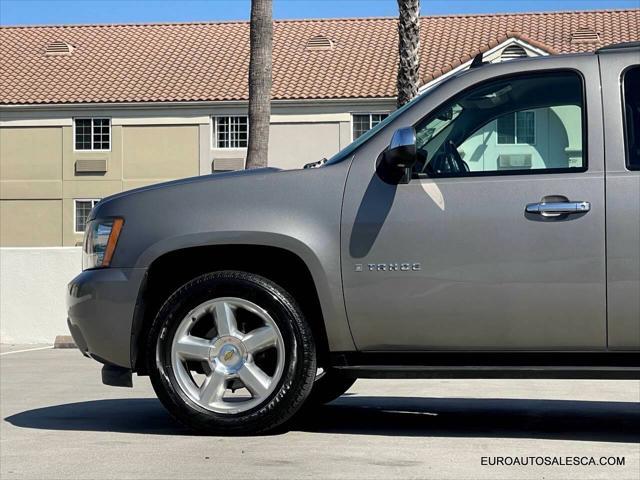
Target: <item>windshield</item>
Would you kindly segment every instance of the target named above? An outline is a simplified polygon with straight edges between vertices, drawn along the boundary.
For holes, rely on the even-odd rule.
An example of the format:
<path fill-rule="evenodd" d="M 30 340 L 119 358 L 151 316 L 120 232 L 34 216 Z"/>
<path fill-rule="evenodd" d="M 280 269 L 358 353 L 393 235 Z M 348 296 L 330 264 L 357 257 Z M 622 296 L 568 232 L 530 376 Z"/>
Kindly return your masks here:
<path fill-rule="evenodd" d="M 346 158 L 378 132 L 392 122 L 404 112 L 414 106 L 418 101 L 431 93 L 435 87 L 441 85 L 446 79 L 431 86 L 415 97 L 409 102 L 393 112 L 374 127 L 363 134 L 350 144 L 330 158 L 324 165 L 328 165 L 340 162 Z"/>

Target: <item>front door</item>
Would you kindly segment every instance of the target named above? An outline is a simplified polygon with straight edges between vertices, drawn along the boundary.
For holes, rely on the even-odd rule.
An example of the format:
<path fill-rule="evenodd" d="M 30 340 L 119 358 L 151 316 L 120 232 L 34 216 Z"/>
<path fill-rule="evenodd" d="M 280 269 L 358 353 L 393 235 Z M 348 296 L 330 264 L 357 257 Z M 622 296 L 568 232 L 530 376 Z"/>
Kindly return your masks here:
<path fill-rule="evenodd" d="M 343 211 L 342 240 L 343 281 L 348 318 L 356 344 L 360 350 L 598 350 L 606 348 L 605 219 L 601 109 L 596 59 L 584 58 L 580 69 L 522 72 L 479 81 L 423 113 L 415 124 L 419 161 L 408 184 L 390 185 L 381 181 L 373 170 L 381 146 L 371 142 L 356 153 L 347 183 Z M 465 86 L 469 78 L 452 80 Z"/>

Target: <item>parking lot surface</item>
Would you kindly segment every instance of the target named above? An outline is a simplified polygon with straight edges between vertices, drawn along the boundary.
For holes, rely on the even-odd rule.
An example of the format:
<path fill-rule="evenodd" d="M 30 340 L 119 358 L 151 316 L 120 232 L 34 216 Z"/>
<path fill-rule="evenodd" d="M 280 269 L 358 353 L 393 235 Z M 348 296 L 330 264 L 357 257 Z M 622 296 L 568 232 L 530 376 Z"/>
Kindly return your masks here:
<path fill-rule="evenodd" d="M 102 386 L 99 365 L 82 357 L 76 350 L 19 351 L 30 347 L 4 346 L 0 358 L 0 475 L 1 479 L 28 478 L 225 478 L 398 478 L 515 479 L 519 478 L 640 479 L 640 381 L 536 380 L 359 380 L 346 395 L 298 420 L 286 431 L 268 436 L 224 438 L 193 435 L 175 423 L 157 401 L 147 378 L 134 378 L 133 390 Z M 504 456 L 507 462 L 530 457 L 548 457 L 554 462 L 583 462 L 604 457 L 624 457 L 625 466 L 487 465 Z"/>

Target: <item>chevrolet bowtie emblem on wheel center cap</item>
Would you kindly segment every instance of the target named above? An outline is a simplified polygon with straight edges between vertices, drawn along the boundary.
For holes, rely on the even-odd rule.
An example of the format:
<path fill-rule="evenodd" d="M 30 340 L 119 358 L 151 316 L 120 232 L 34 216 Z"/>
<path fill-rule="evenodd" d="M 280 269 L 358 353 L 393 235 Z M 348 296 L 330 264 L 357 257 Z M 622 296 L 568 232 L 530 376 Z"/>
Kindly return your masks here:
<path fill-rule="evenodd" d="M 224 366 L 229 367 L 234 367 L 241 359 L 237 348 L 232 344 L 230 343 L 225 345 L 221 349 L 219 356 L 218 354 L 218 359 Z"/>
<path fill-rule="evenodd" d="M 230 336 L 226 336 L 218 339 L 211 348 L 210 355 L 211 362 L 223 367 L 226 370 L 230 372 L 237 371 L 244 363 L 247 356 L 246 349 L 240 339 Z"/>

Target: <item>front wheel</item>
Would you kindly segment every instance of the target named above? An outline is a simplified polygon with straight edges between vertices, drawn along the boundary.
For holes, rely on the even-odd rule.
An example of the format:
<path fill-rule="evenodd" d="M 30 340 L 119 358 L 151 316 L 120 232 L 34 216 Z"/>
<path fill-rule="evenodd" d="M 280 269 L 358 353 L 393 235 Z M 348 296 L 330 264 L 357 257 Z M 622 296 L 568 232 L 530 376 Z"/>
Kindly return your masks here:
<path fill-rule="evenodd" d="M 152 383 L 159 398 L 172 415 L 188 427 L 210 433 L 255 434 L 273 429 L 290 419 L 301 406 L 311 390 L 316 372 L 315 348 L 311 330 L 295 301 L 283 288 L 260 276 L 244 272 L 223 271 L 203 275 L 190 281 L 173 294 L 158 312 L 150 332 L 148 365 Z"/>

